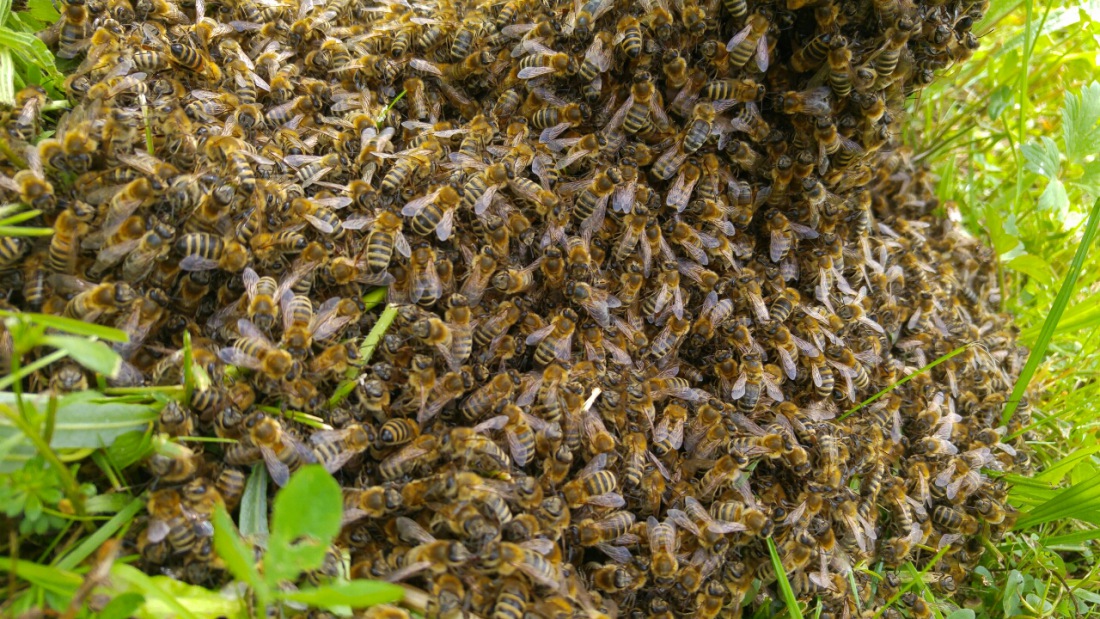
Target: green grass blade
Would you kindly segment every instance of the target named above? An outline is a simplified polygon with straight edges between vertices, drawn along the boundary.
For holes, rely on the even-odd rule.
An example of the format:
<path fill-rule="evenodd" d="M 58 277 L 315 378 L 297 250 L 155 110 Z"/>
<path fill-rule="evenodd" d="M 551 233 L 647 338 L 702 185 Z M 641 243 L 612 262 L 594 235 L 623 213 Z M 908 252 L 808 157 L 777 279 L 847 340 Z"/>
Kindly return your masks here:
<path fill-rule="evenodd" d="M 952 358 L 963 352 L 974 344 L 965 344 L 936 359 L 898 381 L 888 386 L 844 413 L 837 419 L 840 421 L 863 408 L 872 403 L 886 394 L 911 380 L 915 377 Z"/>
<path fill-rule="evenodd" d="M 375 349 L 392 324 L 397 315 L 397 306 L 389 304 L 383 311 L 375 325 L 364 339 L 360 350 L 362 362 L 360 363 L 365 366 L 370 360 Z"/>
<path fill-rule="evenodd" d="M 1075 291 L 1077 281 L 1083 267 L 1088 250 L 1096 236 L 1100 221 L 1100 199 L 1096 199 L 1088 218 L 1082 240 L 1078 246 L 1072 262 L 1036 342 L 1021 373 L 1017 380 L 1002 417 L 1002 423 L 1007 424 L 1018 405 L 1039 365 L 1042 361 L 1061 317 Z"/>
<path fill-rule="evenodd" d="M 1056 520 L 1076 518 L 1100 525 L 1100 477 L 1094 476 L 1057 492 L 1054 497 L 1030 510 L 1019 519 L 1013 530 L 1022 530 Z"/>
<path fill-rule="evenodd" d="M 877 619 L 879 617 L 891 607 L 907 592 L 918 583 L 915 579 L 906 583 L 880 608 L 873 614 L 873 619 Z M 930 559 L 923 569 L 916 573 L 918 577 L 922 576 L 930 570 L 950 548 L 950 545 L 945 545 Z M 906 563 L 907 567 L 912 570 L 913 568 L 912 563 Z"/>
<path fill-rule="evenodd" d="M 85 559 L 123 527 L 129 524 L 134 516 L 145 507 L 144 496 L 135 498 L 92 534 L 86 538 L 70 552 L 56 561 L 54 565 L 58 568 L 65 570 L 70 570 L 75 568 Z"/>
<path fill-rule="evenodd" d="M 771 560 L 777 579 L 778 586 L 787 608 L 790 619 L 803 619 L 803 615 L 800 607 L 791 587 L 786 575 L 774 541 L 771 537 L 767 537 L 767 543 Z"/>
<path fill-rule="evenodd" d="M 246 537 L 256 540 L 260 545 L 264 545 L 268 536 L 268 502 L 267 498 L 268 478 L 266 467 L 263 463 L 256 463 L 253 467 L 247 481 L 241 501 L 239 519 L 241 534 Z"/>

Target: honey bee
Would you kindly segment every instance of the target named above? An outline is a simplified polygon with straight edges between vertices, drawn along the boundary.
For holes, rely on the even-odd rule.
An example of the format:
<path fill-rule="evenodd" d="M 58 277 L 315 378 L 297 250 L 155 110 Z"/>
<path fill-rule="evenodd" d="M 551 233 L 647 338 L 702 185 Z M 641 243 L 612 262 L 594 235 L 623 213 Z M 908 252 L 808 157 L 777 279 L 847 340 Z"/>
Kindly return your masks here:
<path fill-rule="evenodd" d="M 184 256 L 179 264 L 180 268 L 186 271 L 199 271 L 215 269 L 219 269 L 231 272 L 238 272 L 244 269 L 250 258 L 250 253 L 246 247 L 235 241 L 223 239 L 217 236 L 206 233 L 189 233 L 180 236 L 177 240 L 174 248 L 177 253 Z"/>
<path fill-rule="evenodd" d="M 232 347 L 222 348 L 218 354 L 219 358 L 226 363 L 258 371 L 268 378 L 278 380 L 289 376 L 294 367 L 293 359 L 289 352 L 280 349 L 268 339 L 259 328 L 246 318 L 241 318 L 237 324 L 240 336 Z"/>
<path fill-rule="evenodd" d="M 618 488 L 617 478 L 613 472 L 604 469 L 607 461 L 607 455 L 602 453 L 593 458 L 577 476 L 575 480 L 567 483 L 562 488 L 563 498 L 569 506 L 575 508 L 584 505 L 595 505 L 603 507 L 621 507 L 626 504 L 621 495 L 614 491 Z"/>
<path fill-rule="evenodd" d="M 256 448 L 273 480 L 280 486 L 285 485 L 291 472 L 303 464 L 313 460 L 313 455 L 308 449 L 289 434 L 280 422 L 261 412 L 255 412 L 245 418 L 242 424 L 252 444 L 248 445 L 240 444 L 234 446 L 238 453 L 227 452 L 226 461 L 232 464 L 245 464 L 240 459 L 249 459 L 240 451 L 246 451 L 251 447 Z"/>
<path fill-rule="evenodd" d="M 766 33 L 773 27 L 768 18 L 763 15 L 756 13 L 749 18 L 748 24 L 727 43 L 726 48 L 730 53 L 729 61 L 734 67 L 741 68 L 755 55 L 757 68 L 763 73 L 767 72 L 770 63 L 768 39 Z"/>
<path fill-rule="evenodd" d="M 409 293 L 409 299 L 413 302 L 422 305 L 430 305 L 439 299 L 443 292 L 443 285 L 436 267 L 435 253 L 427 244 L 422 244 L 413 249 L 410 258 L 411 283 Z"/>
<path fill-rule="evenodd" d="M 379 465 L 379 473 L 385 481 L 396 480 L 421 465 L 433 462 L 439 458 L 438 446 L 440 441 L 434 435 L 424 434 L 387 457 Z"/>
<path fill-rule="evenodd" d="M 526 341 L 527 345 L 536 345 L 533 360 L 543 366 L 548 365 L 557 359 L 563 361 L 570 361 L 572 345 L 572 337 L 579 319 L 575 312 L 571 309 L 567 308 L 553 318 L 550 323 L 528 335 Z"/>

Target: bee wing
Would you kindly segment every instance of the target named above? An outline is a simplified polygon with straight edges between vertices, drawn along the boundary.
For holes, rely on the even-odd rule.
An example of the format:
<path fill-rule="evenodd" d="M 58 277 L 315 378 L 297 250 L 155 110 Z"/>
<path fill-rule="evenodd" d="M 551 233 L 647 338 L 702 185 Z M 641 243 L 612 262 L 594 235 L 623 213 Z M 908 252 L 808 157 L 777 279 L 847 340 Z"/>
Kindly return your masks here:
<path fill-rule="evenodd" d="M 613 49 L 605 47 L 603 37 L 597 35 L 585 54 L 585 60 L 590 62 L 599 69 L 601 73 L 609 69 L 613 56 Z"/>
<path fill-rule="evenodd" d="M 689 531 L 696 536 L 700 535 L 701 531 L 696 523 L 690 518 L 688 514 L 681 510 L 677 509 L 667 509 L 667 515 L 670 520 L 680 527 Z"/>
<path fill-rule="evenodd" d="M 797 373 L 797 365 L 793 356 L 789 351 L 781 347 L 777 347 L 777 352 L 785 373 L 790 380 L 795 380 Z"/>
<path fill-rule="evenodd" d="M 407 217 L 414 217 L 430 204 L 434 202 L 442 191 L 442 186 L 437 189 L 420 197 L 410 201 L 402 207 L 401 214 Z"/>
<path fill-rule="evenodd" d="M 748 36 L 752 29 L 751 24 L 747 25 L 733 36 L 727 44 L 726 47 L 727 51 L 732 51 Z"/>
<path fill-rule="evenodd" d="M 289 480 L 290 474 L 289 468 L 286 464 L 279 460 L 274 451 L 268 447 L 264 446 L 259 448 L 263 459 L 272 479 L 279 487 L 284 487 Z"/>
<path fill-rule="evenodd" d="M 812 380 L 814 385 L 819 388 L 823 386 L 824 382 L 823 378 L 821 373 L 819 364 L 813 362 L 810 367 Z"/>
<path fill-rule="evenodd" d="M 349 217 L 342 222 L 342 228 L 349 230 L 360 230 L 368 227 L 373 223 L 373 219 L 370 215 L 364 214 L 357 214 Z"/>
<path fill-rule="evenodd" d="M 769 256 L 773 262 L 779 262 L 787 253 L 790 248 L 791 243 L 783 230 L 773 229 L 770 233 L 770 237 Z"/>
<path fill-rule="evenodd" d="M 555 68 L 548 66 L 539 66 L 535 67 L 527 67 L 520 70 L 517 75 L 520 79 L 533 79 L 545 75 L 555 73 Z"/>
<path fill-rule="evenodd" d="M 633 558 L 628 548 L 620 545 L 615 545 L 607 543 L 598 543 L 595 547 L 606 554 L 614 562 L 622 564 L 628 564 Z"/>
<path fill-rule="evenodd" d="M 192 254 L 182 259 L 179 266 L 182 270 L 189 271 L 201 271 L 212 270 L 218 268 L 218 261 L 206 258 L 196 254 Z"/>
<path fill-rule="evenodd" d="M 142 239 L 135 239 L 103 248 L 98 254 L 95 262 L 92 268 L 93 272 L 103 272 L 115 265 L 124 257 L 138 247 Z"/>
<path fill-rule="evenodd" d="M 548 144 L 555 140 L 566 130 L 570 128 L 571 124 L 567 122 L 563 122 L 553 126 L 543 129 L 540 134 L 540 142 L 544 144 Z"/>
<path fill-rule="evenodd" d="M 540 342 L 548 336 L 553 331 L 554 327 L 553 322 L 529 334 L 525 341 L 529 345 L 534 345 Z"/>
<path fill-rule="evenodd" d="M 766 393 L 774 400 L 777 402 L 782 402 L 785 400 L 785 396 L 779 386 L 765 373 L 762 382 L 765 388 Z"/>
<path fill-rule="evenodd" d="M 414 58 L 409 61 L 409 66 L 414 69 L 431 75 L 442 76 L 443 74 L 441 67 L 429 61 L 418 58 Z"/>
<path fill-rule="evenodd" d="M 602 228 L 606 212 L 606 206 L 611 194 L 600 197 L 591 215 L 584 220 L 581 224 L 581 229 L 583 237 L 589 240 L 598 231 Z M 601 326 L 606 326 L 606 319 L 601 322 Z"/>
<path fill-rule="evenodd" d="M 762 73 L 766 73 L 770 63 L 769 62 L 768 45 L 767 34 L 761 36 L 757 44 L 756 51 L 756 62 L 757 66 Z"/>
<path fill-rule="evenodd" d="M 516 433 L 509 429 L 505 429 L 505 435 L 511 456 L 517 466 L 522 467 L 526 464 L 529 458 L 530 454 Z"/>
<path fill-rule="evenodd" d="M 423 544 L 435 542 L 436 538 L 416 522 L 409 518 L 402 516 L 398 516 L 395 521 L 398 534 L 401 538 L 411 542 L 415 541 Z"/>
<path fill-rule="evenodd" d="M 747 373 L 742 372 L 731 388 L 730 399 L 737 400 L 743 397 L 745 393 L 745 388 L 747 381 Z"/>
<path fill-rule="evenodd" d="M 626 501 L 618 492 L 610 492 L 604 494 L 591 497 L 585 501 L 586 504 L 598 507 L 617 509 L 626 506 Z"/>
<path fill-rule="evenodd" d="M 678 142 L 662 154 L 654 164 L 651 169 L 656 170 L 668 170 L 667 175 L 658 174 L 667 181 L 672 175 L 679 171 L 683 163 L 688 158 L 688 153 L 684 151 L 680 143 Z M 673 204 L 673 192 L 683 184 L 684 177 L 682 174 L 677 179 L 673 189 L 669 189 L 669 196 L 665 203 L 669 205 Z"/>
<path fill-rule="evenodd" d="M 239 367 L 243 367 L 256 370 L 260 368 L 260 361 L 254 357 L 243 352 L 233 347 L 223 347 L 218 352 L 218 356 L 221 361 L 227 364 Z"/>
<path fill-rule="evenodd" d="M 760 295 L 753 292 L 747 292 L 749 299 L 758 320 L 762 321 L 766 321 L 770 319 L 770 313 L 763 299 Z"/>
<path fill-rule="evenodd" d="M 474 211 L 476 215 L 482 215 L 488 208 L 500 185 L 490 185 L 474 204 Z"/>
<path fill-rule="evenodd" d="M 448 208 L 443 214 L 436 228 L 436 234 L 440 241 L 446 241 L 451 235 L 453 227 L 455 208 Z"/>
<path fill-rule="evenodd" d="M 249 299 L 253 299 L 256 295 L 259 278 L 258 274 L 250 267 L 246 267 L 242 274 L 242 281 Z"/>
<path fill-rule="evenodd" d="M 506 427 L 509 418 L 505 415 L 498 415 L 487 420 L 473 427 L 473 431 L 477 433 L 483 433 L 494 430 L 500 430 Z"/>

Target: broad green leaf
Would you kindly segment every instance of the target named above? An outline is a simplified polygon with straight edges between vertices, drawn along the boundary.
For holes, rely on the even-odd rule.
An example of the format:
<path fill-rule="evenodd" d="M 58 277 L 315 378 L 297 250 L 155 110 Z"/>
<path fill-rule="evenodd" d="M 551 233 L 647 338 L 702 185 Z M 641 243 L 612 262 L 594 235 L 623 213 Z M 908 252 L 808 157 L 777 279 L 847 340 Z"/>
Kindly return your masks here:
<path fill-rule="evenodd" d="M 107 456 L 112 464 L 121 470 L 143 459 L 151 453 L 153 448 L 152 435 L 150 431 L 128 432 L 117 437 L 115 441 L 106 449 Z"/>
<path fill-rule="evenodd" d="M 62 336 L 54 335 L 43 338 L 43 344 L 63 350 L 73 359 L 85 367 L 103 375 L 108 378 L 117 378 L 122 362 L 120 355 L 103 343 L 76 336 Z"/>
<path fill-rule="evenodd" d="M 50 445 L 56 449 L 96 449 L 110 446 L 119 436 L 129 432 L 145 430 L 156 417 L 156 410 L 148 405 L 120 402 L 113 398 L 106 397 L 93 390 L 64 395 L 57 403 L 54 431 Z M 10 471 L 22 466 L 22 459 L 31 452 L 28 445 L 18 445 L 0 464 L 0 473 Z M 26 394 L 23 400 L 41 411 L 46 410 L 50 396 L 43 394 Z M 7 419 L 0 417 L 0 441 L 20 431 Z M 0 392 L 0 404 L 15 409 L 15 395 L 9 392 Z"/>
<path fill-rule="evenodd" d="M 1050 138 L 1042 135 L 1038 144 L 1034 143 L 1026 144 L 1021 147 L 1026 161 L 1025 167 L 1035 173 L 1050 179 L 1056 178 L 1061 165 L 1060 154 L 1056 143 Z"/>
<path fill-rule="evenodd" d="M 57 21 L 60 17 L 60 15 L 49 0 L 28 0 L 28 13 L 33 17 L 43 22 L 50 23 Z"/>
<path fill-rule="evenodd" d="M 148 576 L 133 566 L 117 562 L 112 568 L 108 591 L 118 595 L 128 592 L 136 592 L 145 596 L 145 603 L 133 616 L 139 619 L 162 619 L 169 616 L 178 619 L 209 619 L 239 616 L 246 604 L 238 597 L 232 597 L 225 592 L 208 590 L 202 587 L 187 584 L 168 576 Z"/>
<path fill-rule="evenodd" d="M 223 505 L 217 504 L 213 519 L 214 529 L 214 544 L 218 555 L 225 563 L 228 570 L 238 579 L 248 584 L 254 589 L 259 589 L 265 586 L 256 568 L 253 553 L 242 539 Z"/>
<path fill-rule="evenodd" d="M 129 337 L 125 332 L 118 329 L 53 315 L 33 313 L 16 313 L 4 311 L 0 311 L 0 316 L 10 317 L 17 316 L 41 325 L 76 335 L 95 337 L 107 341 L 125 343 L 129 341 Z"/>
<path fill-rule="evenodd" d="M 319 465 L 309 465 L 297 471 L 275 497 L 268 551 L 265 557 L 265 578 L 272 587 L 281 581 L 293 579 L 301 572 L 317 569 L 323 562 L 327 549 L 341 528 L 342 511 L 342 498 L 339 484 Z"/>
<path fill-rule="evenodd" d="M 1064 107 L 1062 128 L 1067 157 L 1074 161 L 1095 153 L 1100 147 L 1100 89 L 1100 83 L 1094 82 L 1082 89 L 1080 98 L 1071 92 L 1066 92 Z"/>
<path fill-rule="evenodd" d="M 356 608 L 399 601 L 404 595 L 404 589 L 397 585 L 383 582 L 360 580 L 336 583 L 289 593 L 282 595 L 284 599 L 322 608 L 333 609 L 339 607 L 349 607 Z"/>
<path fill-rule="evenodd" d="M 120 595 L 111 600 L 98 614 L 98 619 L 127 619 L 135 614 L 135 613 L 145 602 L 145 597 L 139 593 L 133 592 Z"/>
<path fill-rule="evenodd" d="M 975 612 L 970 609 L 958 609 L 953 612 L 945 616 L 945 619 L 975 619 Z"/>
<path fill-rule="evenodd" d="M 1030 254 L 1022 254 L 1010 260 L 1007 264 L 1010 268 L 1025 274 L 1035 279 L 1044 285 L 1048 286 L 1052 284 L 1054 280 L 1054 275 L 1049 264 L 1044 260 L 1038 256 Z"/>
<path fill-rule="evenodd" d="M 253 467 L 246 483 L 240 506 L 239 520 L 241 532 L 243 536 L 265 542 L 269 534 L 268 523 L 268 502 L 267 498 L 268 484 L 268 477 L 266 468 L 263 463 L 257 463 Z"/>

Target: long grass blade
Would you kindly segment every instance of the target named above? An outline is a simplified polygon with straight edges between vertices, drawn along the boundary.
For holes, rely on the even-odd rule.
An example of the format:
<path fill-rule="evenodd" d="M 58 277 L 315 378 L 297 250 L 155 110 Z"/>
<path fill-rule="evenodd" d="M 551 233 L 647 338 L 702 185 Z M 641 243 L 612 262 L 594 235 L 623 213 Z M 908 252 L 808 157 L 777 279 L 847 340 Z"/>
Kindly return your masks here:
<path fill-rule="evenodd" d="M 1016 409 L 1039 365 L 1042 362 L 1059 321 L 1073 295 L 1089 249 L 1096 236 L 1100 221 L 1100 199 L 1096 199 L 1088 218 L 1083 236 L 1068 271 L 1027 361 L 1017 380 L 1002 416 L 1002 423 L 1007 424 Z"/>
<path fill-rule="evenodd" d="M 896 382 L 886 387 L 875 394 L 847 411 L 837 419 L 842 420 L 877 400 L 886 394 L 911 380 L 915 377 L 952 358 L 963 352 L 974 344 L 965 344 L 936 359 Z"/>
<path fill-rule="evenodd" d="M 790 619 L 803 619 L 801 609 L 791 587 L 786 575 L 774 541 L 771 537 L 767 537 L 767 543 L 771 560 L 777 579 L 778 586 L 787 608 Z"/>

